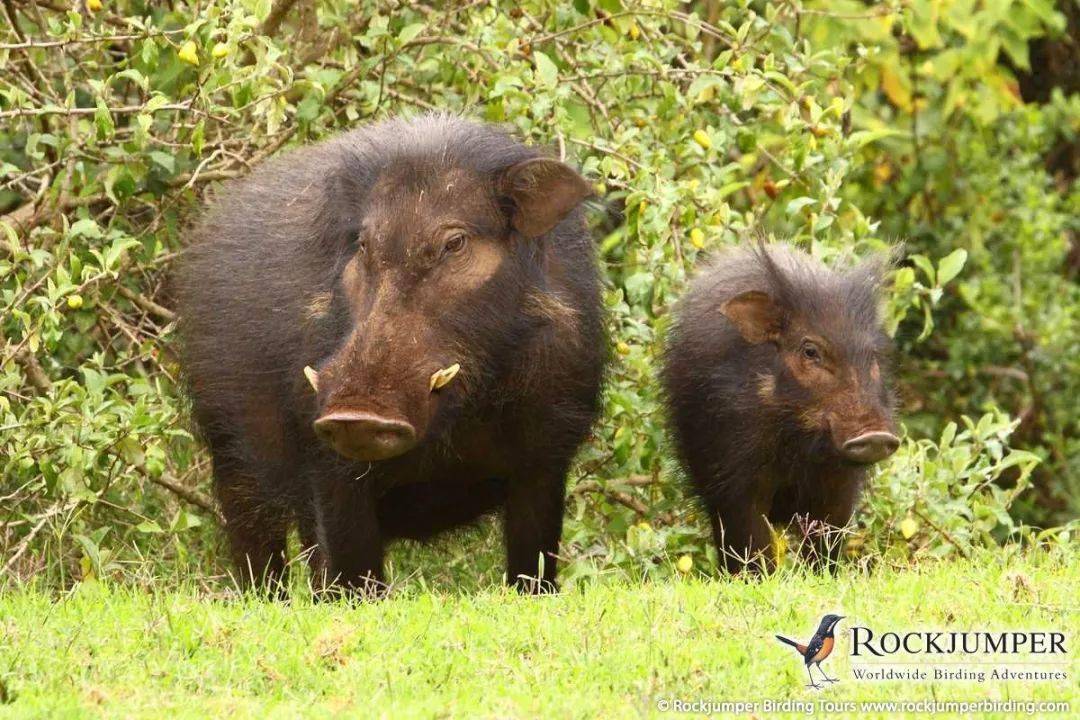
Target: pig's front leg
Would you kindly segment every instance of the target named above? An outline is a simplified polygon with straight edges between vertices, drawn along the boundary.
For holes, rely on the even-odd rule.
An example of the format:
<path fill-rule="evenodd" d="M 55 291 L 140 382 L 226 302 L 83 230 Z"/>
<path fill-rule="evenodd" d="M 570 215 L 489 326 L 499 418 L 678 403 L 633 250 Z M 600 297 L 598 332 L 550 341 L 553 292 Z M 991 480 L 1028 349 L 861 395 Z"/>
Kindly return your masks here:
<path fill-rule="evenodd" d="M 369 484 L 360 479 L 344 480 L 340 477 L 324 478 L 316 483 L 314 501 L 316 532 L 319 548 L 324 559 L 328 591 L 339 588 L 367 597 L 379 597 L 385 594 L 386 586 L 383 580 L 383 558 L 384 544 L 376 513 L 376 499 Z"/>
<path fill-rule="evenodd" d="M 507 583 L 521 592 L 529 594 L 557 592 L 556 577 L 557 554 L 561 535 L 565 493 L 565 470 L 533 474 L 511 481 L 508 485 L 504 516 L 504 532 L 507 560 Z"/>
<path fill-rule="evenodd" d="M 774 570 L 775 562 L 771 546 L 771 536 L 766 518 L 768 505 L 761 500 L 736 498 L 726 498 L 714 504 L 715 508 L 710 514 L 715 544 L 721 556 L 720 563 L 731 573 L 770 571 Z"/>
<path fill-rule="evenodd" d="M 863 470 L 858 470 L 846 473 L 838 472 L 831 480 L 832 485 L 827 492 L 811 498 L 802 511 L 807 537 L 803 545 L 803 556 L 813 567 L 832 572 L 836 572 L 848 531 L 847 527 L 851 520 L 861 492 L 863 481 Z"/>

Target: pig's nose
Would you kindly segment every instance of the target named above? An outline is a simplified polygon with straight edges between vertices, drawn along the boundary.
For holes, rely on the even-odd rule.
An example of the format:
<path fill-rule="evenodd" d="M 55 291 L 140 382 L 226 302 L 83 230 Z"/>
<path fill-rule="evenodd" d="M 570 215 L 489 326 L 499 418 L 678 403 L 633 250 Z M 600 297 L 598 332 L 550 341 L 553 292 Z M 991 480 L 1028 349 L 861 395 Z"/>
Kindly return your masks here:
<path fill-rule="evenodd" d="M 353 459 L 370 462 L 385 460 L 402 454 L 416 445 L 416 431 L 408 422 L 363 411 L 337 410 L 318 418 L 314 423 L 315 433 L 340 454 Z"/>
<path fill-rule="evenodd" d="M 892 455 L 899 448 L 899 438 L 888 432 L 876 431 L 864 433 L 844 443 L 842 450 L 843 455 L 850 460 L 861 463 L 876 463 Z"/>

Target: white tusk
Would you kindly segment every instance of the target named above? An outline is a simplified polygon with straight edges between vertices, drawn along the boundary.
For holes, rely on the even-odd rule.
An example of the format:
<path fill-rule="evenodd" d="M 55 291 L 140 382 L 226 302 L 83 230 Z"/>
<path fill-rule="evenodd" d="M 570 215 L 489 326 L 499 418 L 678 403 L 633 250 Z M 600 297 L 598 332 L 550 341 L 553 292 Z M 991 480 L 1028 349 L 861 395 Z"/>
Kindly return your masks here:
<path fill-rule="evenodd" d="M 460 364 L 454 362 L 454 364 L 437 371 L 431 375 L 429 386 L 430 391 L 434 391 L 443 387 L 453 380 L 460 370 Z"/>
<path fill-rule="evenodd" d="M 308 381 L 315 392 L 318 393 L 318 372 L 309 366 L 305 366 L 303 370 L 305 376 Z"/>

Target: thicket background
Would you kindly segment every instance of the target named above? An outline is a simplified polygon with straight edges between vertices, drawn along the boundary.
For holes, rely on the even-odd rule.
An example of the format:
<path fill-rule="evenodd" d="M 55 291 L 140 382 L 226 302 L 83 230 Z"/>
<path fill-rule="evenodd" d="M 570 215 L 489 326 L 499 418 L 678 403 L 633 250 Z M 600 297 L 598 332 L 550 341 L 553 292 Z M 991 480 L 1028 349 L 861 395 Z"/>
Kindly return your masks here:
<path fill-rule="evenodd" d="M 684 555 L 708 572 L 704 524 L 684 497 L 663 436 L 654 376 L 668 308 L 701 258 L 760 229 L 839 264 L 903 241 L 905 252 L 892 277 L 887 316 L 898 345 L 905 445 L 879 470 L 849 543 L 849 555 L 867 560 L 958 554 L 1008 539 L 1065 538 L 1064 526 L 1080 508 L 1080 238 L 1080 93 L 1080 4 L 1073 0 L 958 0 L 699 2 L 599 0 L 447 3 L 256 0 L 154 3 L 137 0 L 4 0 L 0 50 L 0 572 L 63 584 L 98 576 L 145 577 L 148 567 L 223 568 L 205 455 L 191 435 L 175 355 L 168 273 L 202 197 L 279 150 L 392 114 L 447 110 L 507 125 L 583 168 L 605 200 L 594 221 L 616 351 L 602 420 L 571 477 L 564 583 L 614 570 L 663 575 Z"/>

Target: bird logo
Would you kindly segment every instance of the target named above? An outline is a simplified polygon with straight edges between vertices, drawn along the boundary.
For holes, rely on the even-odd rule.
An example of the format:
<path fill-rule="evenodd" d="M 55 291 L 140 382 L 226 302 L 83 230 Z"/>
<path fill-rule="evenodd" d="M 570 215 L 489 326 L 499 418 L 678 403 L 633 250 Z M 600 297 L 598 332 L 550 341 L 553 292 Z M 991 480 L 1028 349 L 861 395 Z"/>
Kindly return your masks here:
<path fill-rule="evenodd" d="M 828 677 L 819 664 L 832 653 L 835 642 L 834 632 L 837 624 L 844 617 L 833 614 L 827 614 L 822 619 L 816 632 L 806 645 L 799 643 L 780 635 L 774 636 L 781 642 L 794 647 L 803 658 L 810 681 L 807 687 L 819 688 L 823 686 L 815 682 L 810 669 L 812 665 L 816 665 L 824 681 L 833 683 L 839 680 Z"/>

